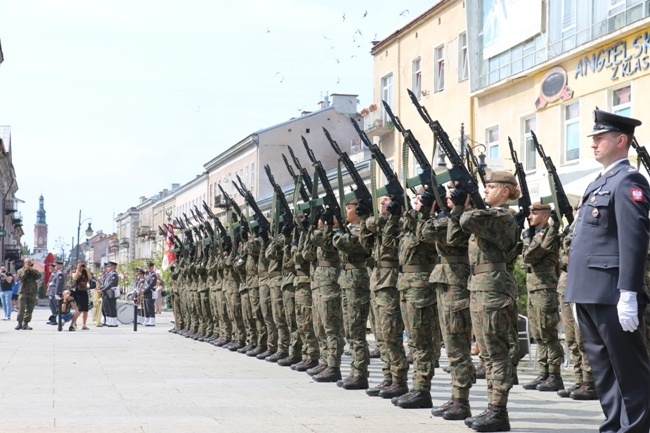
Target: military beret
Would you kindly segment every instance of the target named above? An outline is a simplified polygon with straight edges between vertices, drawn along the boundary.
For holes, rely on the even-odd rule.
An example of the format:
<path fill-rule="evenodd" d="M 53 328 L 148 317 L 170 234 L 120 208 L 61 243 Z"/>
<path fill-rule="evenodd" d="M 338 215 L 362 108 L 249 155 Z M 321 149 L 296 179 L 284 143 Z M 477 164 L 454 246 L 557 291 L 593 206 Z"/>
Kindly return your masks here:
<path fill-rule="evenodd" d="M 135 273 L 138 274 L 142 273 L 143 274 L 145 273 L 144 269 L 140 268 L 141 267 L 136 267 L 135 269 Z"/>
<path fill-rule="evenodd" d="M 593 111 L 594 122 L 593 131 L 586 136 L 594 136 L 603 133 L 613 131 L 631 135 L 634 134 L 635 127 L 639 126 L 643 123 L 639 120 L 619 115 L 597 109 Z"/>
<path fill-rule="evenodd" d="M 501 183 L 510 184 L 514 186 L 518 185 L 517 181 L 514 175 L 506 171 L 495 171 L 488 175 L 485 183 Z"/>
<path fill-rule="evenodd" d="M 64 264 L 63 261 L 59 260 L 58 260 L 54 263 L 57 264 L 62 265 Z"/>
<path fill-rule="evenodd" d="M 549 211 L 551 210 L 551 206 L 548 204 L 543 204 L 539 202 L 536 202 L 532 204 L 530 210 L 533 211 Z"/>
<path fill-rule="evenodd" d="M 359 201 L 356 197 L 346 201 L 346 205 L 358 204 L 359 202 Z"/>
<path fill-rule="evenodd" d="M 117 263 L 113 261 L 108 261 L 110 262 L 107 262 L 106 266 L 117 266 Z"/>
<path fill-rule="evenodd" d="M 150 261 L 147 261 L 146 265 L 148 266 L 146 267 L 154 267 L 154 263 Z"/>

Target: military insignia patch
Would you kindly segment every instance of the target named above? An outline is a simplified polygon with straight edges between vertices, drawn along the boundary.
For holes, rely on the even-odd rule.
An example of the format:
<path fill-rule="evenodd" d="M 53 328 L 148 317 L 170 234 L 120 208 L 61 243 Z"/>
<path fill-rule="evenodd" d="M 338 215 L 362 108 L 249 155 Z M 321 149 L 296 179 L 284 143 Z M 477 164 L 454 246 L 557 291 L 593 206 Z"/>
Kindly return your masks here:
<path fill-rule="evenodd" d="M 644 200 L 644 196 L 643 191 L 639 188 L 632 188 L 631 191 L 631 197 L 632 201 L 639 202 L 643 201 Z"/>

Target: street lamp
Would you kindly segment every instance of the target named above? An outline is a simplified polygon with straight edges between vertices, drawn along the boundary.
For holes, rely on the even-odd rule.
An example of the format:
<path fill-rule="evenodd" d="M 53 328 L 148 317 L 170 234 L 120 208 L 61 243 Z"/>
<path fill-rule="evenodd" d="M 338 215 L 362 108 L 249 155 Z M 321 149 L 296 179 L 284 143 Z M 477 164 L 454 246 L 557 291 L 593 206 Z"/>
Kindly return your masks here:
<path fill-rule="evenodd" d="M 87 221 L 91 221 L 91 218 L 85 218 L 82 222 L 81 215 L 81 209 L 79 212 L 79 218 L 77 234 L 77 241 L 76 252 L 75 257 L 76 255 L 76 261 L 80 260 L 79 259 L 79 252 L 80 244 L 79 246 L 80 238 L 80 229 L 83 222 Z M 93 235 L 93 230 L 91 226 L 91 222 L 88 222 L 88 226 L 85 232 L 86 236 L 89 237 Z"/>

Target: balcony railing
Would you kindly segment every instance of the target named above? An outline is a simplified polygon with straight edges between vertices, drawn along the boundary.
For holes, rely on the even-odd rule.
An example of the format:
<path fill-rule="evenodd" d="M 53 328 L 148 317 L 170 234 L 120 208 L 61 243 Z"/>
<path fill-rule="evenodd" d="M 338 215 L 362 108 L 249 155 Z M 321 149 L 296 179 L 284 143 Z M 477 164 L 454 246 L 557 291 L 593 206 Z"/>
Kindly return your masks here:
<path fill-rule="evenodd" d="M 364 130 L 368 136 L 383 136 L 390 133 L 394 130 L 394 126 L 390 120 L 386 121 L 382 115 L 382 111 L 377 110 L 367 114 L 364 118 Z"/>

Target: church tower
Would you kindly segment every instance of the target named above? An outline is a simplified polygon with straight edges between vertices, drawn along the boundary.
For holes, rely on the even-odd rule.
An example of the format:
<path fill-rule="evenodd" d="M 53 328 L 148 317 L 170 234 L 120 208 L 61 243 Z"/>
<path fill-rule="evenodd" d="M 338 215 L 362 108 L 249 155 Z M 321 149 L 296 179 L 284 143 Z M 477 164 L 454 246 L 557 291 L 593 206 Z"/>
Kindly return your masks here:
<path fill-rule="evenodd" d="M 42 193 L 39 199 L 39 208 L 37 214 L 36 223 L 34 227 L 34 249 L 33 253 L 36 255 L 40 253 L 46 255 L 48 251 L 47 245 L 48 227 L 46 221 L 46 212 L 44 208 L 44 199 Z"/>

